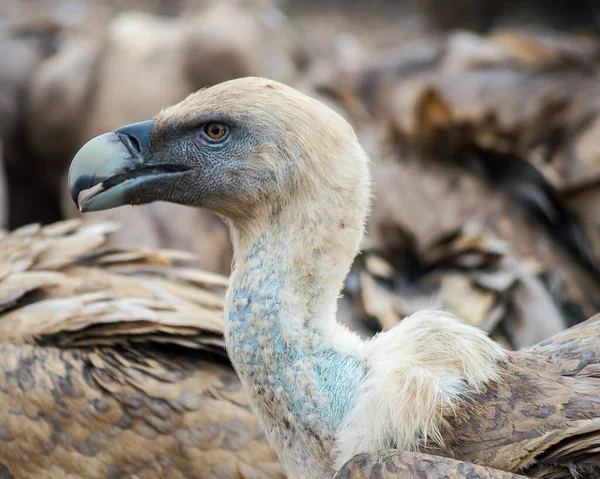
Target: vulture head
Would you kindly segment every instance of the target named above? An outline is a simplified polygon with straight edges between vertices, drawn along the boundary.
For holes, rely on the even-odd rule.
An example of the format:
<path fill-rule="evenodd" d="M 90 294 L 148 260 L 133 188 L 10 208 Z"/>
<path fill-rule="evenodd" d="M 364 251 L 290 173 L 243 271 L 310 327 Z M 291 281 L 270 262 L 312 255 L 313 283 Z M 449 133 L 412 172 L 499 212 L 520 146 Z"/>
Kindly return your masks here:
<path fill-rule="evenodd" d="M 69 186 L 72 197 L 81 211 L 95 211 L 129 204 L 134 205 L 162 201 L 207 208 L 227 219 L 234 228 L 243 229 L 285 216 L 291 221 L 298 221 L 299 216 L 326 218 L 334 217 L 338 226 L 362 231 L 369 198 L 368 158 L 361 148 L 351 126 L 339 115 L 321 103 L 287 86 L 268 79 L 249 77 L 229 81 L 194 93 L 181 102 L 162 111 L 152 120 L 125 126 L 90 140 L 75 156 L 69 171 Z"/>

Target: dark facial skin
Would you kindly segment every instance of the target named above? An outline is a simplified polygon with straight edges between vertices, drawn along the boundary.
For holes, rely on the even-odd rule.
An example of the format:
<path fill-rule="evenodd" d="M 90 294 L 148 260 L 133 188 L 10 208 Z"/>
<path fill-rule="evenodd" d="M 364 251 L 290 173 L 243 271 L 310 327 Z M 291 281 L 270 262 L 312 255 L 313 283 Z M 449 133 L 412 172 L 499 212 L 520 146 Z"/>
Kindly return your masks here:
<path fill-rule="evenodd" d="M 249 77 L 228 81 L 194 93 L 178 104 L 161 111 L 153 121 L 125 126 L 112 133 L 101 135 L 84 145 L 73 160 L 69 174 L 69 185 L 73 198 L 83 212 L 114 208 L 121 205 L 165 201 L 209 209 L 231 220 L 253 222 L 259 217 L 280 211 L 299 194 L 319 194 L 323 183 L 329 184 L 328 171 L 337 171 L 327 149 L 332 148 L 343 158 L 348 156 L 342 147 L 357 142 L 352 129 L 342 118 L 319 102 L 287 86 L 267 79 Z M 336 174 L 345 176 L 344 170 Z"/>
<path fill-rule="evenodd" d="M 275 181 L 276 173 L 261 163 L 261 159 L 274 147 L 278 149 L 275 139 L 254 127 L 250 118 L 233 118 L 222 115 L 212 115 L 199 118 L 192 124 L 179 124 L 163 126 L 153 121 L 129 125 L 107 135 L 100 146 L 102 154 L 91 155 L 86 152 L 87 144 L 75 158 L 70 173 L 70 187 L 73 198 L 84 211 L 104 209 L 125 204 L 143 204 L 158 200 L 210 209 L 227 216 L 242 213 L 241 209 L 250 209 L 266 195 Z M 100 184 L 102 191 L 87 201 L 78 201 L 80 193 Z"/>
<path fill-rule="evenodd" d="M 259 145 L 257 135 L 249 133 L 247 124 L 222 116 L 198 119 L 198 125 L 190 125 L 169 127 L 153 135 L 148 154 L 148 162 L 165 162 L 179 165 L 182 161 L 190 170 L 175 181 L 170 180 L 168 187 L 159 195 L 166 201 L 214 209 L 221 209 L 233 193 L 245 197 L 254 195 L 260 187 L 260 181 L 256 178 L 249 176 L 248 162 Z M 215 128 L 215 124 L 226 130 L 222 139 L 212 139 L 206 129 Z"/>

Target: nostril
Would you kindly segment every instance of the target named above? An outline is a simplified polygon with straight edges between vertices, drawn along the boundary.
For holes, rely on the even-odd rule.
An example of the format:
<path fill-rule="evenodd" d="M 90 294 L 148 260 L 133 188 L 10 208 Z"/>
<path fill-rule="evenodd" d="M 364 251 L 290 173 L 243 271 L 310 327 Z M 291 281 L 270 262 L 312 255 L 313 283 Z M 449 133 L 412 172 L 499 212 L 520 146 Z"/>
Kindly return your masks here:
<path fill-rule="evenodd" d="M 140 157 L 145 154 L 149 146 L 154 125 L 154 120 L 150 120 L 125 126 L 114 131 L 120 139 L 134 157 Z"/>
<path fill-rule="evenodd" d="M 126 135 L 128 140 L 133 148 L 134 148 L 136 152 L 141 153 L 141 147 L 139 142 L 135 137 L 130 135 Z"/>
<path fill-rule="evenodd" d="M 142 148 L 140 145 L 140 143 L 135 136 L 131 136 L 130 135 L 129 140 L 134 148 L 141 153 L 142 152 Z"/>

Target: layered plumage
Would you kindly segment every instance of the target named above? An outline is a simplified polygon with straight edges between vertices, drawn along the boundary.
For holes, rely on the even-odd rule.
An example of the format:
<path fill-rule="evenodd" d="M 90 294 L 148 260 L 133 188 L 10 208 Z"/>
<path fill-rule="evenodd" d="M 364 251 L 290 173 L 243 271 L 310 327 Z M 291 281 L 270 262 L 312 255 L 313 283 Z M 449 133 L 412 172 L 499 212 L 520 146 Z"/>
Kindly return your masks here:
<path fill-rule="evenodd" d="M 507 471 L 552 478 L 600 475 L 600 453 L 596 446 L 600 422 L 600 379 L 596 377 L 598 334 L 593 320 L 534 348 L 514 353 L 504 350 L 481 331 L 442 311 L 424 311 L 410 316 L 390 330 L 365 341 L 335 321 L 336 299 L 362 237 L 369 203 L 369 162 L 349 124 L 322 104 L 282 84 L 256 77 L 229 81 L 197 93 L 146 122 L 124 127 L 96 138 L 80 150 L 70 169 L 71 195 L 81 210 L 90 211 L 159 200 L 211 209 L 227 219 L 232 232 L 235 263 L 225 302 L 227 352 L 249 395 L 252 406 L 291 478 L 327 478 L 355 455 L 386 449 L 423 452 Z"/>
<path fill-rule="evenodd" d="M 389 479 L 435 479 L 439 478 L 452 479 L 525 479 L 525 476 L 518 475 L 483 466 L 442 457 L 420 453 L 396 451 L 381 451 L 371 454 L 366 453 L 358 455 L 346 463 L 336 474 L 333 479 L 370 479 L 374 478 Z"/>
<path fill-rule="evenodd" d="M 600 475 L 600 457 L 598 447 L 600 436 L 600 316 L 596 316 L 581 324 L 556 335 L 529 349 L 509 353 L 501 373 L 501 379 L 488 384 L 485 389 L 461 403 L 454 415 L 447 418 L 450 429 L 446 435 L 444 448 L 431 448 L 444 454 L 511 471 L 522 471 L 531 477 L 555 478 L 596 477 Z"/>
<path fill-rule="evenodd" d="M 190 257 L 173 251 L 138 248 L 104 247 L 106 234 L 116 228 L 110 223 L 87 224 L 74 220 L 43 227 L 32 225 L 0 237 L 0 360 L 0 476 L 17 478 L 116 477 L 163 478 L 213 477 L 218 478 L 279 478 L 286 477 L 248 405 L 247 398 L 223 351 L 222 294 L 226 278 L 173 264 Z"/>

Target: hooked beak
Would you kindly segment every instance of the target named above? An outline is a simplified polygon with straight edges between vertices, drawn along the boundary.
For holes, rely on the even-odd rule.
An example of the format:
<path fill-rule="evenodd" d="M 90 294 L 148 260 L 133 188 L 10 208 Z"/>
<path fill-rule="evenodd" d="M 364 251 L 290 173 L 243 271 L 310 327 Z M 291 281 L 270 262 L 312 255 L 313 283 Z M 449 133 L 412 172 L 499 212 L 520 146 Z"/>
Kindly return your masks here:
<path fill-rule="evenodd" d="M 68 185 L 71 196 L 81 212 L 104 210 L 128 204 L 140 204 L 149 202 L 155 199 L 151 194 L 150 182 L 169 174 L 183 171 L 185 169 L 174 165 L 148 164 L 146 156 L 150 143 L 154 121 L 153 120 L 133 124 L 120 128 L 111 133 L 103 134 L 94 138 L 84 145 L 74 157 L 69 170 Z"/>

